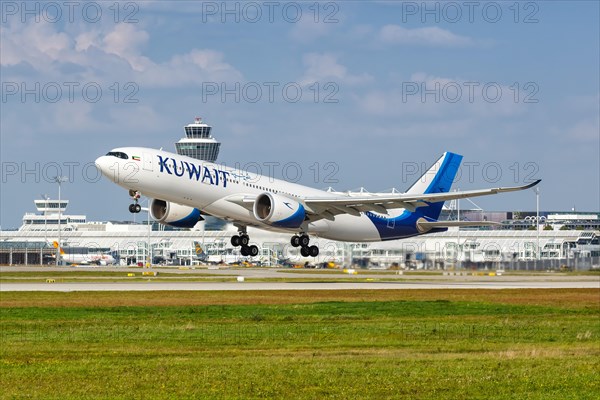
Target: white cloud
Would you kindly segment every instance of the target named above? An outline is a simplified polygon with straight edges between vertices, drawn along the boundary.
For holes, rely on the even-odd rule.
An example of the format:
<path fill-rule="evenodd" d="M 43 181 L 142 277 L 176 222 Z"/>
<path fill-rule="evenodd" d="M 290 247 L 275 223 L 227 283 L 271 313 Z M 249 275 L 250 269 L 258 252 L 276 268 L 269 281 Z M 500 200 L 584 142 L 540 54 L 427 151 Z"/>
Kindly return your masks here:
<path fill-rule="evenodd" d="M 455 34 L 447 30 L 436 27 L 427 27 L 411 29 L 405 28 L 398 25 L 387 25 L 382 27 L 379 33 L 379 37 L 381 41 L 392 44 L 415 45 L 440 46 L 448 46 L 452 47 L 459 46 L 468 46 L 474 44 L 474 40 L 468 37 Z"/>
<path fill-rule="evenodd" d="M 140 85 L 162 87 L 184 86 L 192 84 L 200 85 L 204 82 L 220 82 L 236 80 L 238 81 L 242 79 L 242 74 L 229 64 L 224 61 L 224 55 L 220 52 L 208 49 L 194 49 L 187 53 L 173 56 L 168 62 L 159 64 L 151 63 L 147 65 L 145 69 L 138 74 L 136 78 Z"/>
<path fill-rule="evenodd" d="M 100 37 L 99 39 L 100 32 L 96 31 L 89 31 L 79 34 L 75 39 L 75 51 L 82 52 L 89 49 L 90 47 L 95 45 L 100 42 Z"/>
<path fill-rule="evenodd" d="M 352 85 L 356 85 L 366 83 L 372 81 L 373 77 L 366 73 L 355 75 L 349 73 L 346 67 L 338 63 L 336 56 L 328 53 L 308 53 L 303 56 L 303 63 L 306 68 L 304 75 L 300 80 L 301 85 L 309 85 L 315 82 L 335 81 L 337 83 L 342 83 Z"/>
<path fill-rule="evenodd" d="M 224 54 L 210 49 L 191 49 L 188 53 L 174 55 L 167 61 L 159 63 L 144 55 L 143 50 L 150 38 L 148 32 L 133 24 L 120 24 L 75 32 L 58 32 L 56 24 L 42 23 L 15 24 L 2 27 L 2 58 L 0 62 L 2 66 L 18 66 L 22 64 L 28 64 L 44 79 L 72 81 L 77 79 L 112 82 L 134 81 L 144 87 L 171 87 L 198 84 L 204 81 L 228 81 L 241 79 L 241 73 L 231 65 L 224 61 Z M 63 73 L 65 66 L 78 67 L 76 72 Z"/>
<path fill-rule="evenodd" d="M 461 115 L 465 116 L 492 117 L 513 116 L 525 113 L 531 105 L 514 101 L 514 91 L 508 86 L 493 82 L 478 82 L 461 78 L 434 77 L 422 72 L 411 74 L 410 78 L 387 90 L 371 90 L 364 95 L 355 97 L 361 110 L 369 114 L 383 116 L 394 116 L 452 118 Z"/>
<path fill-rule="evenodd" d="M 107 54 L 114 54 L 128 61 L 131 66 L 134 70 L 139 71 L 144 69 L 151 65 L 151 61 L 140 55 L 140 47 L 146 44 L 149 38 L 148 32 L 141 30 L 137 30 L 133 24 L 117 24 L 114 29 L 104 36 L 101 47 Z"/>
<path fill-rule="evenodd" d="M 50 23 L 31 23 L 29 24 L 13 24 L 13 26 L 4 25 L 0 29 L 0 34 L 2 38 L 2 56 L 0 59 L 0 65 L 5 66 L 12 66 L 20 64 L 22 62 L 28 63 L 34 66 L 49 63 L 61 59 L 72 45 L 72 41 L 66 33 L 55 31 Z"/>

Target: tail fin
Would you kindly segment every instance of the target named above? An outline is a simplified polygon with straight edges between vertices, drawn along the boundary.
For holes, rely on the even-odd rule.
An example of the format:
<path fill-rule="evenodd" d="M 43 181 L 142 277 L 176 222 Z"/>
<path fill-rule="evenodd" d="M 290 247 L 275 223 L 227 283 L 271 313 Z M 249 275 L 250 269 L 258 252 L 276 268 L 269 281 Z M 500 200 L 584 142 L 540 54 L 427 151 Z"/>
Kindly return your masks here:
<path fill-rule="evenodd" d="M 55 248 L 59 248 L 59 243 L 57 241 L 53 241 L 53 247 Z M 60 249 L 60 254 L 63 255 L 66 253 L 64 251 L 61 247 Z"/>
<path fill-rule="evenodd" d="M 195 241 L 194 240 L 194 244 L 196 256 L 199 260 L 204 260 L 207 256 L 204 250 L 199 242 Z"/>
<path fill-rule="evenodd" d="M 449 192 L 459 168 L 463 157 L 457 154 L 449 152 L 445 152 L 408 190 L 405 194 L 418 194 L 441 193 Z M 424 216 L 437 220 L 440 214 L 444 202 L 438 202 L 436 203 L 430 203 L 428 206 L 420 207 L 416 210 Z"/>

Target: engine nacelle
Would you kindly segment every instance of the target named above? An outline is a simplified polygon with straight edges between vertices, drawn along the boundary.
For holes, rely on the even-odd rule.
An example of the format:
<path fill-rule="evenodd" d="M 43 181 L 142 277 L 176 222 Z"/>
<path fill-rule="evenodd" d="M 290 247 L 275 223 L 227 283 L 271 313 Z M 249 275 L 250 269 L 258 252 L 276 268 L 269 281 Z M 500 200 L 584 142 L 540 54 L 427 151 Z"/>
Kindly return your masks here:
<path fill-rule="evenodd" d="M 299 228 L 303 222 L 306 214 L 304 206 L 298 202 L 287 197 L 276 194 L 268 193 L 262 193 L 256 198 L 253 209 L 254 216 L 259 221 L 276 227 L 289 228 Z"/>
<path fill-rule="evenodd" d="M 191 228 L 199 221 L 203 220 L 199 210 L 195 208 L 158 199 L 152 199 L 150 206 L 150 211 L 152 218 L 163 224 L 181 228 Z"/>

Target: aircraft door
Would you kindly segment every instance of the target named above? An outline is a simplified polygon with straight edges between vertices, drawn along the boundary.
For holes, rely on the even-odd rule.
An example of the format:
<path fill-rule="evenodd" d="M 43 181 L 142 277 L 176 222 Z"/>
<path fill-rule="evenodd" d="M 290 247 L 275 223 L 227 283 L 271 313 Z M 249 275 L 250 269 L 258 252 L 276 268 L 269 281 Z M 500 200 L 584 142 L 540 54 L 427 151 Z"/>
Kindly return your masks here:
<path fill-rule="evenodd" d="M 395 227 L 395 219 L 393 218 L 388 218 L 387 224 L 387 228 L 392 229 L 396 228 Z"/>
<path fill-rule="evenodd" d="M 147 153 L 144 153 L 143 156 L 143 169 L 147 171 L 153 171 L 152 157 L 151 154 Z"/>

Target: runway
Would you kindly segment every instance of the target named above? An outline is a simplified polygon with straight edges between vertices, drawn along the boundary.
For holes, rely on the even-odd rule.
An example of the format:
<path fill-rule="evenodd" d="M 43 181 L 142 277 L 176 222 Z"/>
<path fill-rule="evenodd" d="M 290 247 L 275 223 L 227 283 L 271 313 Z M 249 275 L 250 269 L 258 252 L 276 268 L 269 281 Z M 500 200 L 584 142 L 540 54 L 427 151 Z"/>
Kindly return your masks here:
<path fill-rule="evenodd" d="M 463 272 L 454 274 L 399 274 L 387 271 L 360 270 L 358 274 L 347 274 L 337 270 L 298 270 L 267 268 L 241 268 L 199 269 L 152 268 L 160 275 L 146 280 L 127 281 L 126 274 L 133 273 L 138 279 L 144 270 L 137 268 L 10 267 L 9 267 L 3 266 L 0 270 L 0 277 L 5 276 L 0 285 L 0 292 L 18 291 L 22 292 L 41 291 L 70 292 L 81 291 L 193 291 L 288 290 L 399 290 L 428 289 L 432 290 L 455 289 L 600 289 L 600 276 L 590 275 L 536 273 L 514 274 L 491 276 Z M 28 278 L 22 276 L 19 281 L 13 282 L 15 272 L 34 274 Z M 55 282 L 44 282 L 49 277 L 56 277 Z M 114 273 L 110 276 L 101 276 L 104 272 Z M 244 277 L 244 282 L 237 281 L 238 277 Z"/>
<path fill-rule="evenodd" d="M 50 283 L 1 283 L 0 292 L 21 291 L 71 292 L 78 291 L 209 291 L 278 290 L 381 290 L 386 289 L 403 290 L 426 289 L 432 290 L 455 289 L 593 289 L 600 289 L 600 278 L 573 281 L 525 281 L 521 282 L 509 281 L 465 282 L 432 281 L 422 282 L 298 282 L 121 282 L 102 283 L 88 282 Z"/>

